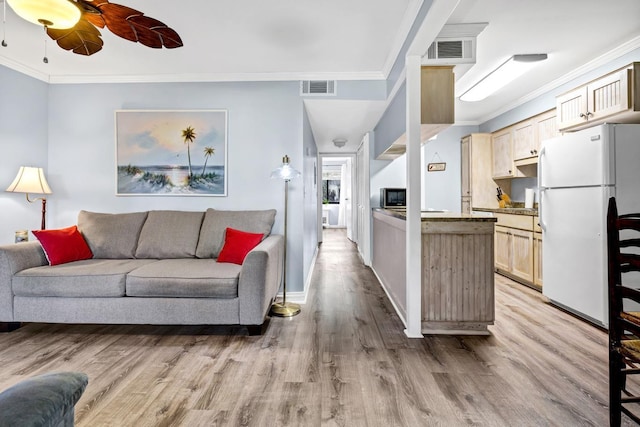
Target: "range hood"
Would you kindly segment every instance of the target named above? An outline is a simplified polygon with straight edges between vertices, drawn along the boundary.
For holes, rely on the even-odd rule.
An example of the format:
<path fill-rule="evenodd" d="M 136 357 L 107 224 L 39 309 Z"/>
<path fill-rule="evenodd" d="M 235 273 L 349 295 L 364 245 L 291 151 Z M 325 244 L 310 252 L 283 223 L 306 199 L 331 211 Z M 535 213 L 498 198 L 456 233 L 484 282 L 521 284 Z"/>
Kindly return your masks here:
<path fill-rule="evenodd" d="M 421 144 L 425 142 L 453 124 L 455 119 L 454 114 L 455 97 L 454 92 L 455 79 L 452 66 L 422 66 L 421 71 Z M 376 158 L 380 160 L 392 160 L 406 153 L 406 133 L 403 133 L 382 153 Z"/>

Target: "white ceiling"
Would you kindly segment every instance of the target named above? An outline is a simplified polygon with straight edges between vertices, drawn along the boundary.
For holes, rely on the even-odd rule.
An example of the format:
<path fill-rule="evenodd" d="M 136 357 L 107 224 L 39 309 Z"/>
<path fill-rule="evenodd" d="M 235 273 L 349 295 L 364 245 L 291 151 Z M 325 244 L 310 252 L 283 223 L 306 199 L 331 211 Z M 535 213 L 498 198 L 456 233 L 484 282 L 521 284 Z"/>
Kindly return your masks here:
<path fill-rule="evenodd" d="M 7 7 L 6 24 L 0 23 L 0 31 L 9 46 L 0 48 L 0 64 L 52 83 L 164 81 L 239 81 L 320 79 L 353 80 L 386 79 L 423 0 L 267 0 L 219 1 L 197 0 L 177 3 L 169 0 L 118 0 L 122 4 L 140 10 L 174 28 L 182 37 L 184 48 L 155 50 L 118 38 L 105 29 L 100 30 L 105 44 L 103 50 L 90 57 L 79 56 L 62 50 L 51 40 L 46 41 L 48 64 L 43 63 L 45 36 L 42 29 L 19 18 Z M 478 39 L 477 63 L 456 80 L 457 96 L 511 55 L 526 53 L 549 53 L 549 60 L 493 96 L 477 103 L 456 102 L 456 123 L 481 123 L 521 103 L 543 88 L 550 89 L 574 70 L 626 44 L 627 49 L 640 47 L 640 0 L 617 0 L 613 2 L 598 0 L 461 0 L 447 23 L 489 23 Z M 364 132 L 372 129 L 386 107 L 386 102 L 324 99 L 304 100 L 320 152 L 354 152 Z M 349 142 L 340 150 L 330 141 L 337 137 L 347 138 Z M 451 2 L 455 0 L 434 0 L 434 2 Z"/>

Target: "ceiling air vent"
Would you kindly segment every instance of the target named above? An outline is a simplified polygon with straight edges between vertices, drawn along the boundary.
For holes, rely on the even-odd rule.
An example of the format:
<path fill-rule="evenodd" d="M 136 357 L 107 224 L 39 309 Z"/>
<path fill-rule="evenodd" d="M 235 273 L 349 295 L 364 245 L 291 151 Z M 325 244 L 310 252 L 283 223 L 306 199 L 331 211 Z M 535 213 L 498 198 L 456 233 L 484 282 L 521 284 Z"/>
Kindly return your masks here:
<path fill-rule="evenodd" d="M 475 38 L 461 38 L 457 39 L 443 38 L 437 38 L 431 45 L 427 52 L 427 57 L 424 63 L 443 64 L 458 64 L 475 63 Z"/>
<path fill-rule="evenodd" d="M 336 81 L 332 80 L 309 80 L 307 81 L 301 81 L 301 95 L 306 96 L 336 96 Z"/>

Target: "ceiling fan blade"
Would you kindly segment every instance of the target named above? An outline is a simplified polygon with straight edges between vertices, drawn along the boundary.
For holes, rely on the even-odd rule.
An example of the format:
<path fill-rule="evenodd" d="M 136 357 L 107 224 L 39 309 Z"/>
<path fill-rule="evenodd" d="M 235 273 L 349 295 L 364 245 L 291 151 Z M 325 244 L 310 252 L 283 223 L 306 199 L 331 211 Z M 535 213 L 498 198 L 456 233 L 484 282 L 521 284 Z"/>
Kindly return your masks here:
<path fill-rule="evenodd" d="M 164 47 L 169 48 L 174 48 L 182 46 L 182 41 L 177 33 L 162 22 L 150 17 L 144 15 L 144 13 L 128 7 L 112 3 L 104 2 L 99 4 L 94 4 L 100 11 L 108 29 L 120 37 L 135 42 L 139 42 L 149 47 L 158 48 Z"/>
<path fill-rule="evenodd" d="M 83 16 L 75 26 L 69 29 L 55 29 L 47 28 L 47 34 L 62 48 L 66 50 L 70 50 L 77 54 L 89 56 L 101 50 L 103 45 L 103 41 L 99 30 L 90 23 L 86 21 Z"/>
<path fill-rule="evenodd" d="M 143 44 L 149 47 L 158 48 L 164 47 L 167 48 L 174 48 L 181 47 L 183 44 L 181 39 L 177 32 L 167 26 L 163 23 L 153 18 L 145 16 L 136 16 L 130 18 L 128 21 L 135 30 L 138 36 L 138 41 Z"/>

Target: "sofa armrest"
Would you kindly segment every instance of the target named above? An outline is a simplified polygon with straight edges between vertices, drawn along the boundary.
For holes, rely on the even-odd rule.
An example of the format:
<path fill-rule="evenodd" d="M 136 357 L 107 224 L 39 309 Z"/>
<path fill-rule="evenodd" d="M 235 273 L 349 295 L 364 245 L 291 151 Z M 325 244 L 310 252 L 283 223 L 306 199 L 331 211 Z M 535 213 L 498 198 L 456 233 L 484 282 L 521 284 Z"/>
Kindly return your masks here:
<path fill-rule="evenodd" d="M 13 322 L 13 302 L 12 277 L 20 271 L 29 268 L 49 264 L 39 242 L 25 242 L 16 244 L 0 246 L 0 322 Z"/>
<path fill-rule="evenodd" d="M 282 282 L 283 268 L 284 239 L 282 235 L 270 235 L 248 253 L 243 263 L 239 278 L 238 288 L 239 304 L 239 320 L 242 325 L 259 325 L 263 323 L 265 318 Z"/>

